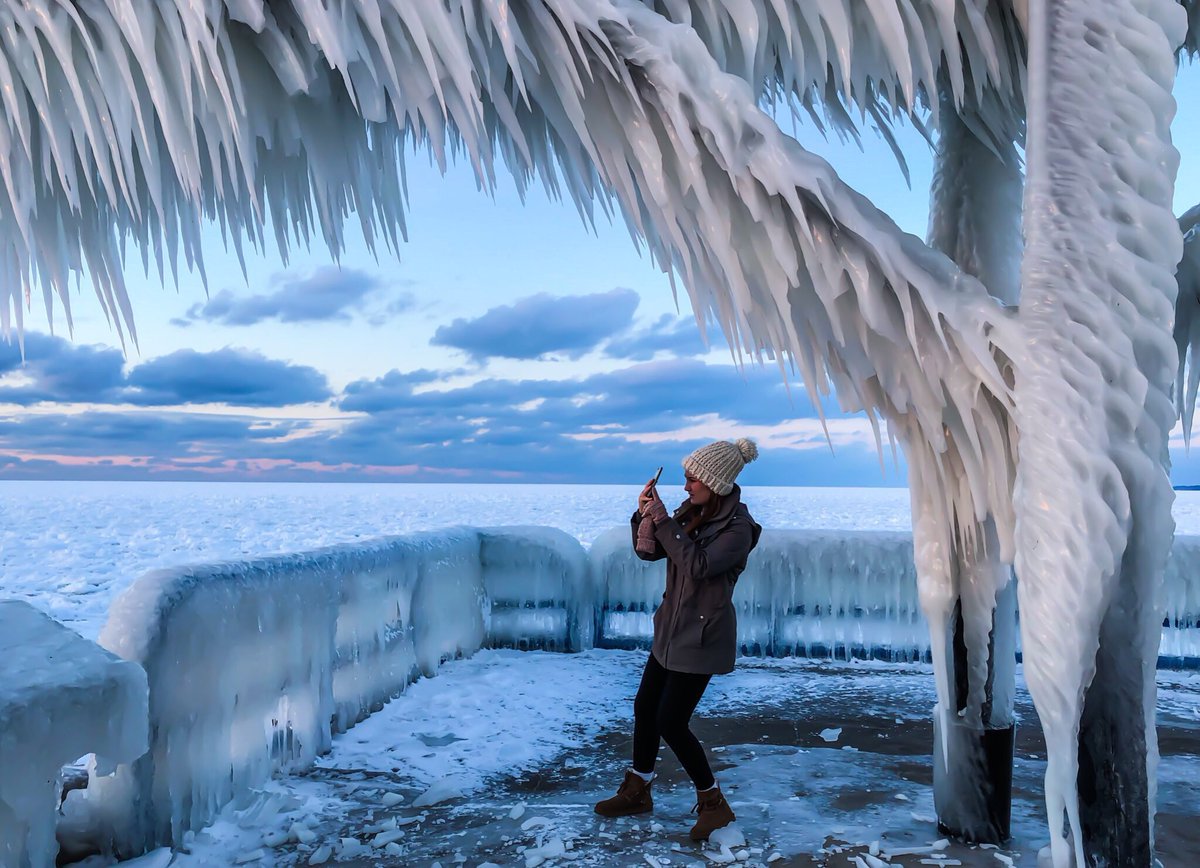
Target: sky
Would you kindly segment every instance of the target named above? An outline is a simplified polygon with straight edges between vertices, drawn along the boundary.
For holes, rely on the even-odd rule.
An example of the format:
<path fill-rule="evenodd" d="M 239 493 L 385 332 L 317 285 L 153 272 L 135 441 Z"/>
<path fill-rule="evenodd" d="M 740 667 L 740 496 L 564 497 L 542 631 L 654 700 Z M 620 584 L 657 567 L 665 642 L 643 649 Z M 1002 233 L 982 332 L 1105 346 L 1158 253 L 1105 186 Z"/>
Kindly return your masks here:
<path fill-rule="evenodd" d="M 492 194 L 479 191 L 468 167 L 453 165 L 445 176 L 421 152 L 408 159 L 408 237 L 397 253 L 371 251 L 355 236 L 337 264 L 319 247 L 283 260 L 273 249 L 247 259 L 245 275 L 211 226 L 206 251 L 207 284 L 194 272 L 167 286 L 143 273 L 136 255 L 127 273 L 138 340 L 124 344 L 87 287 L 73 297 L 71 330 L 56 309 L 53 328 L 39 299 L 26 311 L 24 347 L 0 341 L 0 480 L 43 479 L 641 483 L 663 464 L 665 479 L 682 483 L 681 458 L 704 442 L 748 436 L 759 441 L 760 459 L 745 469 L 741 482 L 758 485 L 904 486 L 903 458 L 862 414 L 843 414 L 833 397 L 823 404 L 824 423 L 798 376 L 750 359 L 740 366 L 718 336 L 706 346 L 687 298 L 636 246 L 622 221 L 586 226 L 572 204 L 552 200 L 538 188 L 523 202 L 505 177 Z M 816 130 L 788 129 L 908 232 L 924 237 L 933 157 L 926 142 L 911 128 L 899 133 L 911 174 L 911 187 L 883 141 L 867 134 L 862 145 L 824 140 Z M 1200 139 L 1200 74 L 1190 65 L 1180 75 L 1175 138 L 1183 153 L 1176 197 L 1177 214 L 1200 201 L 1200 164 L 1182 143 Z M 1200 451 L 1185 452 L 1178 428 L 1171 439 L 1174 482 L 1200 484 Z"/>

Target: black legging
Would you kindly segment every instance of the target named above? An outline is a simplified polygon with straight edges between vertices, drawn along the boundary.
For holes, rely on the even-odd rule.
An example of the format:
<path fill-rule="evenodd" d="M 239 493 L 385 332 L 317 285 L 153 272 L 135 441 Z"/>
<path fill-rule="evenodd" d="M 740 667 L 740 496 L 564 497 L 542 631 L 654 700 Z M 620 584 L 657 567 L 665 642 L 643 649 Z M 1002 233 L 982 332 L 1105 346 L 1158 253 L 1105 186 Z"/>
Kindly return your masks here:
<path fill-rule="evenodd" d="M 646 775 L 653 771 L 661 737 L 676 755 L 697 789 L 702 790 L 712 787 L 715 780 L 701 744 L 689 728 L 689 721 L 712 676 L 705 674 L 693 674 L 666 670 L 650 653 L 634 703 L 634 737 L 633 768 Z"/>

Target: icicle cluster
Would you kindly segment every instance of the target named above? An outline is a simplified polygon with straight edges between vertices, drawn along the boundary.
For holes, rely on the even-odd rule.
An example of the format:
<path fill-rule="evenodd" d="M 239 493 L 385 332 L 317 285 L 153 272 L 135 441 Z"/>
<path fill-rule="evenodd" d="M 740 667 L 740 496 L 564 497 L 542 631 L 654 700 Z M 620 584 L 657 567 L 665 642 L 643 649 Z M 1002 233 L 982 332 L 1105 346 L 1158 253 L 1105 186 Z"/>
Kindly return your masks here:
<path fill-rule="evenodd" d="M 761 2 L 740 3 L 730 0 L 644 0 L 671 21 L 690 24 L 722 68 L 755 85 L 765 84 L 765 97 L 790 96 L 819 128 L 830 128 L 857 137 L 856 111 L 869 118 L 891 147 L 907 177 L 906 161 L 891 131 L 897 117 L 907 116 L 927 136 L 926 119 L 937 125 L 942 108 L 937 97 L 940 79 L 953 97 L 953 106 L 971 119 L 980 138 L 1004 146 L 1019 137 L 1023 115 L 1023 40 L 1014 12 L 1005 4 L 960 0 L 888 0 L 879 4 L 849 0 Z M 914 112 L 927 108 L 928 116 Z"/>
<path fill-rule="evenodd" d="M 308 2 L 117 0 L 62 4 L 44 1 L 0 7 L 0 154 L 10 207 L 0 209 L 0 278 L 7 294 L 39 282 L 67 302 L 68 275 L 86 267 L 113 321 L 131 322 L 119 259 L 128 240 L 161 271 L 200 262 L 199 227 L 202 216 L 219 220 L 239 254 L 245 241 L 260 245 L 268 228 L 282 251 L 319 236 L 336 256 L 352 211 L 369 239 L 394 244 L 404 229 L 403 160 L 406 144 L 428 149 L 442 166 L 454 149 L 465 153 L 486 187 L 502 162 L 524 188 L 534 179 L 571 196 L 586 217 L 615 197 L 635 237 L 646 239 L 659 266 L 682 277 L 699 316 L 711 311 L 734 345 L 795 360 L 810 391 L 835 386 L 846 406 L 884 415 L 947 459 L 932 469 L 953 493 L 940 518 L 997 516 L 1002 540 L 1009 538 L 1006 358 L 997 348 L 1010 318 L 946 258 L 931 252 L 843 184 L 828 165 L 803 151 L 755 107 L 759 92 L 721 69 L 697 32 L 634 0 L 451 0 L 445 3 Z M 800 95 L 846 88 L 864 108 L 884 99 L 909 108 L 934 85 L 935 58 L 950 57 L 948 75 L 965 99 L 1011 101 L 1019 53 L 1006 46 L 1015 24 L 979 1 L 852 3 L 734 3 L 658 4 L 707 33 L 726 65 L 750 76 L 771 70 Z M 11 296 L 0 307 L 6 329 L 22 308 Z M 722 22 L 742 24 L 736 41 Z"/>
<path fill-rule="evenodd" d="M 39 287 L 51 312 L 56 293 L 70 322 L 69 278 L 87 274 L 114 325 L 133 327 L 122 271 L 129 241 L 145 265 L 176 277 L 180 259 L 202 271 L 201 220 L 218 220 L 240 256 L 245 243 L 261 247 L 268 231 L 286 260 L 288 248 L 320 238 L 337 257 L 347 220 L 357 219 L 368 239 L 393 245 L 404 230 L 403 160 L 406 143 L 428 147 L 443 166 L 450 147 L 465 146 L 484 184 L 491 184 L 494 161 L 489 131 L 524 142 L 512 167 L 523 183 L 535 169 L 556 187 L 550 152 L 561 157 L 571 191 L 584 210 L 591 208 L 584 148 L 511 128 L 520 104 L 546 115 L 552 125 L 579 120 L 569 99 L 531 107 L 525 81 L 545 77 L 574 90 L 571 70 L 599 26 L 588 5 L 482 0 L 400 4 L 212 0 L 182 4 L 164 0 L 35 0 L 0 6 L 0 285 L 0 327 L 20 330 L 24 301 Z M 714 52 L 756 83 L 775 75 L 811 109 L 819 101 L 836 127 L 854 129 L 844 103 L 856 103 L 887 131 L 891 111 L 909 111 L 927 91 L 943 55 L 963 100 L 983 100 L 999 108 L 987 115 L 1002 127 L 1014 97 L 1018 59 L 1003 47 L 1012 21 L 983 0 L 791 3 L 666 0 L 655 5 L 711 35 Z M 959 37 L 968 50 L 960 64 Z"/>
<path fill-rule="evenodd" d="M 1175 384 L 1175 405 L 1183 424 L 1185 448 L 1190 444 L 1197 392 L 1200 385 L 1200 206 L 1194 206 L 1178 219 L 1184 239 L 1183 255 L 1177 270 L 1178 295 L 1176 300 L 1174 332 L 1178 354 L 1178 367 Z"/>

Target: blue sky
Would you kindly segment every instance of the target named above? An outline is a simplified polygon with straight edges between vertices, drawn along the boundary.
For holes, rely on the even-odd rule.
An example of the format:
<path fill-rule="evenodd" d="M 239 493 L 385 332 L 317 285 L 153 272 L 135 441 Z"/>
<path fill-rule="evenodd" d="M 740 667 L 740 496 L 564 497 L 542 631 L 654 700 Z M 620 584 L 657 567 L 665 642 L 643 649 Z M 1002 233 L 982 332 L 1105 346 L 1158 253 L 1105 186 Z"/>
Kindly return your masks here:
<path fill-rule="evenodd" d="M 444 178 L 421 153 L 410 158 L 408 240 L 398 254 L 373 257 L 360 238 L 352 239 L 339 266 L 321 249 L 293 255 L 286 265 L 272 252 L 248 260 L 246 277 L 214 228 L 209 234 L 207 293 L 198 275 L 185 273 L 176 289 L 129 270 L 139 342 L 126 353 L 88 288 L 73 301 L 74 332 L 66 335 L 59 310 L 53 336 L 37 302 L 27 314 L 24 361 L 16 345 L 0 343 L 0 479 L 184 479 L 333 481 L 639 482 L 662 464 L 678 477 L 680 458 L 703 441 L 747 435 L 759 440 L 762 458 L 746 470 L 743 482 L 768 485 L 905 485 L 905 472 L 886 442 L 881 460 L 869 421 L 826 404 L 827 434 L 799 382 L 785 385 L 776 367 L 734 367 L 725 345 L 704 346 L 684 295 L 677 309 L 669 282 L 635 246 L 622 222 L 587 229 L 571 204 L 550 201 L 539 189 L 523 204 L 506 178 L 492 198 L 478 191 L 470 171 L 456 166 Z M 909 232 L 924 236 L 931 162 L 927 144 L 910 129 L 901 134 L 912 177 L 911 190 L 883 142 L 868 136 L 863 151 L 801 128 L 796 135 Z M 1200 139 L 1200 78 L 1190 67 L 1180 78 L 1176 143 Z M 1176 211 L 1200 202 L 1200 166 L 1183 145 Z M 1184 453 L 1178 433 L 1172 450 L 1176 483 L 1200 483 L 1200 460 Z"/>

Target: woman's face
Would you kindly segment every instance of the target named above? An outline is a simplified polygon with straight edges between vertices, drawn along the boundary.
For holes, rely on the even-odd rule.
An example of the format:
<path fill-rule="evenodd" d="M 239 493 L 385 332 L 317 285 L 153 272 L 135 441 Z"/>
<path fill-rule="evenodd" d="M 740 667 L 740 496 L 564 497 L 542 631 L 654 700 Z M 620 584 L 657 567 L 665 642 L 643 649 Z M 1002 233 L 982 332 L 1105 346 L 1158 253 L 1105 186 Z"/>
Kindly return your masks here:
<path fill-rule="evenodd" d="M 685 483 L 684 490 L 689 494 L 690 501 L 693 505 L 702 507 L 708 503 L 713 497 L 713 492 L 702 482 L 694 477 L 685 474 Z"/>

